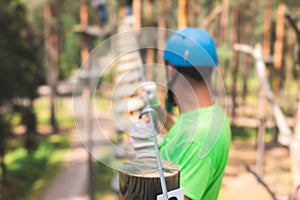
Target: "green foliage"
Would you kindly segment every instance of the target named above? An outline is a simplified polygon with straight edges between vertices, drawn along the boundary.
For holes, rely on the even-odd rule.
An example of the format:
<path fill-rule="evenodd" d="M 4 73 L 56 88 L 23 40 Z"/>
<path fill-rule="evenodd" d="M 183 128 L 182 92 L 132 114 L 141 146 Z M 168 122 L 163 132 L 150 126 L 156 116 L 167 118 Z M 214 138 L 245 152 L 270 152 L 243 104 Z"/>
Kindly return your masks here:
<path fill-rule="evenodd" d="M 73 116 L 71 110 L 61 99 L 57 99 L 56 103 L 57 113 L 57 120 L 58 124 L 61 129 L 70 129 L 74 127 L 74 121 Z M 50 113 L 49 109 L 47 109 L 49 105 L 49 102 L 48 98 L 40 98 L 34 102 L 34 109 L 36 110 L 37 116 L 38 125 L 41 126 L 47 126 L 49 123 Z"/>
<path fill-rule="evenodd" d="M 95 185 L 97 186 L 96 189 L 96 195 L 97 199 L 102 199 L 101 197 L 110 191 L 111 191 L 111 181 L 113 177 L 113 170 L 109 167 L 105 165 L 100 162 L 96 162 L 94 165 L 95 172 L 94 170 L 95 176 Z"/>
<path fill-rule="evenodd" d="M 36 87 L 42 82 L 44 73 L 39 60 L 38 56 L 40 52 L 40 44 L 38 38 L 38 36 L 26 21 L 26 11 L 24 6 L 18 1 L 10 1 L 0 0 L 2 6 L 0 6 L 0 25 L 2 28 L 0 38 L 0 61 L 1 59 L 0 68 L 0 92 L 1 90 L 0 99 L 0 105 L 5 101 L 14 97 L 27 97 L 31 99 L 36 96 Z"/>
<path fill-rule="evenodd" d="M 258 129 L 253 127 L 236 126 L 232 126 L 232 139 L 235 141 L 256 141 L 256 140 L 258 133 Z M 265 132 L 266 134 L 265 142 L 272 142 L 272 139 L 273 135 L 275 132 L 274 128 L 266 128 Z"/>
<path fill-rule="evenodd" d="M 65 151 L 69 145 L 69 139 L 67 135 L 54 135 L 41 139 L 41 140 L 37 149 L 32 155 L 28 154 L 25 148 L 20 147 L 13 150 L 6 155 L 5 160 L 7 164 L 7 178 L 8 176 L 7 184 L 0 187 L 0 192 L 3 196 L 4 199 L 12 199 L 21 200 L 26 199 L 26 197 L 32 190 L 35 183 L 45 176 L 52 178 L 48 175 L 53 175 L 59 168 Z"/>
<path fill-rule="evenodd" d="M 219 62 L 223 64 L 228 63 L 232 57 L 232 50 L 227 44 L 223 44 L 219 46 L 218 47 L 217 51 L 218 50 L 217 54 L 218 53 Z"/>
<path fill-rule="evenodd" d="M 79 35 L 77 35 L 72 31 L 74 25 L 79 23 L 78 17 L 79 15 L 78 10 L 79 12 L 79 1 L 67 0 L 62 1 L 58 1 L 61 8 L 61 12 L 58 16 L 61 24 L 61 29 L 59 39 L 60 37 L 60 61 L 59 66 L 60 74 L 60 78 L 66 78 L 71 74 L 73 70 L 79 68 L 81 63 L 80 58 L 80 39 Z"/>

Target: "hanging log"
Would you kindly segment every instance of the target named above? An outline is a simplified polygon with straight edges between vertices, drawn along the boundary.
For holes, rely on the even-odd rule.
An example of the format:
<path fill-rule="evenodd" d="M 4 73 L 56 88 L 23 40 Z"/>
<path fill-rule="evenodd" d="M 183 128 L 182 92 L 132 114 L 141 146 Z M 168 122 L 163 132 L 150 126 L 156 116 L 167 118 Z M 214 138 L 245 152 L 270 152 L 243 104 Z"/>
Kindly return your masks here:
<path fill-rule="evenodd" d="M 162 194 L 162 189 L 161 187 L 159 173 L 157 167 L 157 163 L 156 159 L 137 159 L 124 163 L 119 172 L 120 196 L 120 200 L 132 200 L 136 199 L 141 200 L 155 200 L 158 195 Z M 168 192 L 179 188 L 179 165 L 167 161 L 162 162 Z"/>

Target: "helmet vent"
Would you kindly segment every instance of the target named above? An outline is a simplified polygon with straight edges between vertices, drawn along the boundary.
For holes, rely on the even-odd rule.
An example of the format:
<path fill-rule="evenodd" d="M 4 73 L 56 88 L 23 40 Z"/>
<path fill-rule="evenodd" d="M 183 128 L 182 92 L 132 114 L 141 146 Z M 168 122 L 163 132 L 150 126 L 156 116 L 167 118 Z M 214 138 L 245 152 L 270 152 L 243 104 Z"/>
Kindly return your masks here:
<path fill-rule="evenodd" d="M 185 61 L 188 60 L 189 52 L 189 50 L 186 50 L 184 54 L 184 59 Z"/>

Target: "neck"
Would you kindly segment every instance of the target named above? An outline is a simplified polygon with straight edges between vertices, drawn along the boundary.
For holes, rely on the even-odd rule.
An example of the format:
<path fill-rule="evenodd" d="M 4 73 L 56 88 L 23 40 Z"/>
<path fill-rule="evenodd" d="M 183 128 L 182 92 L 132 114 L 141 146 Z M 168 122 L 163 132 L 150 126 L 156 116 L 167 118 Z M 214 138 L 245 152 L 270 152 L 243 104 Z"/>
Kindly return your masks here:
<path fill-rule="evenodd" d="M 200 108 L 208 107 L 212 105 L 212 100 L 211 95 L 207 86 L 204 82 L 200 84 L 191 82 L 191 87 L 187 88 L 178 88 L 180 96 L 178 95 L 177 99 L 179 102 L 178 106 L 179 104 L 180 112 L 182 113 L 191 111 Z"/>

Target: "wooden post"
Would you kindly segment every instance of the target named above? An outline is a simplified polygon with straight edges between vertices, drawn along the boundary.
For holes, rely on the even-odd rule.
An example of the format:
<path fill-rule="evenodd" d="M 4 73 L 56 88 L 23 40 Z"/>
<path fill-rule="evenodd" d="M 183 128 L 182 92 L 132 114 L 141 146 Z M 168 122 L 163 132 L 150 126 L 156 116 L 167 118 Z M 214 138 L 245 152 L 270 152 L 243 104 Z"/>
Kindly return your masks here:
<path fill-rule="evenodd" d="M 263 179 L 264 165 L 265 145 L 265 141 L 266 115 L 266 108 L 267 104 L 266 93 L 265 89 L 262 87 L 260 91 L 260 93 L 258 113 L 258 128 L 257 147 L 257 158 L 256 167 L 257 175 L 262 179 Z"/>
<path fill-rule="evenodd" d="M 160 182 L 159 173 L 157 167 L 157 163 L 156 159 L 135 159 L 124 164 L 119 171 L 120 196 L 120 200 L 156 200 L 157 195 L 162 194 L 162 190 Z M 168 161 L 163 161 L 164 174 L 166 182 L 168 192 L 179 188 L 179 183 L 180 179 L 179 172 L 179 165 L 175 164 Z"/>

